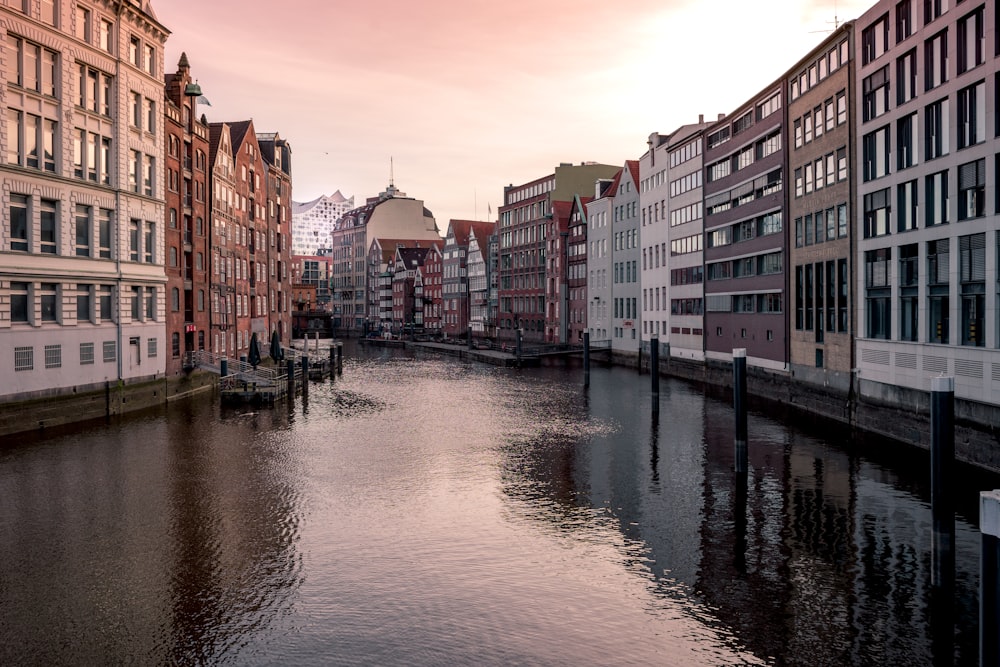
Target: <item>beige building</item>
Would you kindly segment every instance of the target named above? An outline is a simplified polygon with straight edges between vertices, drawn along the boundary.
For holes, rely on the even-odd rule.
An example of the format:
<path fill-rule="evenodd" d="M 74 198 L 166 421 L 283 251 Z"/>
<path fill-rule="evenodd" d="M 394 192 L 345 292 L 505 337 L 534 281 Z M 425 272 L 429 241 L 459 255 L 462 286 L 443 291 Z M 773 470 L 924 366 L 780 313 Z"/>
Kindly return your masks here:
<path fill-rule="evenodd" d="M 148 0 L 117 1 L 25 2 L 6 0 L 0 7 L 4 67 L 0 71 L 0 105 L 6 110 L 6 122 L 0 128 L 0 205 L 3 209 L 0 245 L 0 366 L 4 378 L 3 397 L 10 399 L 77 391 L 148 379 L 165 373 L 164 293 L 164 87 L 163 46 L 169 32 L 158 22 Z"/>
<path fill-rule="evenodd" d="M 441 240 L 441 236 L 432 213 L 425 207 L 423 201 L 409 198 L 391 183 L 387 190 L 367 200 L 366 204 L 347 213 L 337 221 L 331 234 L 332 259 L 332 290 L 331 299 L 335 329 L 362 335 L 366 330 L 366 308 L 369 272 L 367 265 L 368 254 L 372 241 L 377 238 L 424 240 Z"/>
<path fill-rule="evenodd" d="M 854 64 L 852 47 L 853 23 L 846 23 L 817 47 L 790 72 L 788 113 L 791 130 L 788 154 L 794 182 L 788 206 L 792 234 L 789 249 L 791 291 L 789 302 L 791 311 L 789 333 L 791 371 L 798 380 L 847 392 L 851 382 L 853 331 L 851 275 L 851 261 L 854 236 L 852 185 L 854 142 L 852 105 Z"/>

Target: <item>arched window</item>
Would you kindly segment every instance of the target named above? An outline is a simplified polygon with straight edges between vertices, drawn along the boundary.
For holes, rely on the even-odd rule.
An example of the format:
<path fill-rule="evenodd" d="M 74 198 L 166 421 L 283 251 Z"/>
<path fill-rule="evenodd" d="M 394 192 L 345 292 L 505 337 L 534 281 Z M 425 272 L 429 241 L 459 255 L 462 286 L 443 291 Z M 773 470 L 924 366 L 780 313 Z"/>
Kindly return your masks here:
<path fill-rule="evenodd" d="M 175 312 L 179 311 L 180 307 L 179 288 L 175 287 L 171 291 L 171 306 L 173 311 Z"/>

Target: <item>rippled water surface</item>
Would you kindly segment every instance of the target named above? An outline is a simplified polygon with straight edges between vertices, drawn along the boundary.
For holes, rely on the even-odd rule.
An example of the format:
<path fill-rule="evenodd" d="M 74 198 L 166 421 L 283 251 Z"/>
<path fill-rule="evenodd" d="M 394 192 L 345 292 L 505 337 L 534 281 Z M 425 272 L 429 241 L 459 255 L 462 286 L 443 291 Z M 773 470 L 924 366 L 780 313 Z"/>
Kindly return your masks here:
<path fill-rule="evenodd" d="M 969 473 L 976 486 L 959 505 L 954 602 L 944 619 L 951 632 L 935 633 L 942 616 L 930 599 L 930 515 L 926 455 L 915 450 L 820 439 L 758 413 L 750 416 L 750 474 L 744 485 L 733 473 L 731 408 L 682 383 L 663 380 L 658 413 L 652 411 L 648 377 L 626 369 L 594 369 L 587 392 L 579 368 L 498 369 L 424 355 L 349 347 L 343 377 L 310 387 L 307 399 L 263 409 L 220 409 L 207 395 L 162 411 L 46 437 L 11 438 L 0 442 L 0 664 L 592 665 L 875 664 L 976 664 L 979 538 L 974 516 L 979 489 L 1000 487 L 997 478 Z"/>

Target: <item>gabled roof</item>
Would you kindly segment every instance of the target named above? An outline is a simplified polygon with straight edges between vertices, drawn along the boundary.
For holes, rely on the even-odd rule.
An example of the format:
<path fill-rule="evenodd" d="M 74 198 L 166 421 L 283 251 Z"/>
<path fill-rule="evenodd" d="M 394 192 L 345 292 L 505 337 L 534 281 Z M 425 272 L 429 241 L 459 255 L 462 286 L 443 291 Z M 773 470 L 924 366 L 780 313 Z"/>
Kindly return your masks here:
<path fill-rule="evenodd" d="M 460 247 L 468 247 L 469 243 L 470 234 L 474 234 L 481 243 L 493 231 L 494 223 L 477 221 L 452 219 L 449 223 L 449 232 L 454 234 L 455 244 Z M 482 235 L 485 229 L 485 236 Z"/>
<path fill-rule="evenodd" d="M 252 128 L 253 122 L 252 120 L 246 120 L 229 123 L 233 149 L 235 154 L 237 147 L 242 145 L 248 133 Z"/>
<path fill-rule="evenodd" d="M 395 261 L 397 268 L 401 262 L 405 270 L 412 270 L 422 265 L 428 252 L 428 248 L 405 248 L 401 247 L 396 249 Z"/>
<path fill-rule="evenodd" d="M 638 187 L 640 182 L 639 160 L 627 160 L 625 166 L 631 175 L 633 183 Z"/>
<path fill-rule="evenodd" d="M 617 195 L 618 190 L 624 170 L 625 169 L 620 169 L 616 174 L 613 179 L 611 184 L 603 194 L 602 198 L 605 197 L 613 197 Z"/>
<path fill-rule="evenodd" d="M 431 240 L 398 239 L 391 238 L 378 237 L 373 239 L 368 251 L 377 246 L 380 254 L 380 260 L 382 264 L 387 264 L 393 261 L 398 248 L 422 248 L 426 249 L 433 246 L 439 248 L 443 245 L 443 241 Z"/>

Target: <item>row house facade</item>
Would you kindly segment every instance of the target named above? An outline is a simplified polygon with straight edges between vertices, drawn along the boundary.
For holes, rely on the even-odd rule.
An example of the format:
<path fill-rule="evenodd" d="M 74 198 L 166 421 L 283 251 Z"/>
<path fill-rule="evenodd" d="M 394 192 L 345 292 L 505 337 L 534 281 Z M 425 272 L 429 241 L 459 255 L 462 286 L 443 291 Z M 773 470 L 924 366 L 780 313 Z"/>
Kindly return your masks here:
<path fill-rule="evenodd" d="M 493 223 L 454 219 L 449 222 L 444 241 L 443 254 L 443 318 L 442 331 L 446 337 L 464 337 L 470 332 L 470 313 L 468 263 L 469 246 L 473 239 L 484 243 L 493 229 Z"/>
<path fill-rule="evenodd" d="M 8 0 L 0 5 L 3 61 L 0 90 L 7 121 L 0 128 L 0 204 L 4 211 L 0 243 L 0 365 L 4 370 L 6 398 L 21 398 L 144 380 L 165 373 L 164 169 L 163 48 L 168 33 L 144 2 L 28 3 Z"/>
<path fill-rule="evenodd" d="M 614 278 L 610 274 L 610 222 L 613 218 L 614 194 L 617 190 L 622 170 L 618 169 L 612 178 L 596 180 L 594 186 L 594 198 L 583 204 L 587 223 L 587 327 L 591 342 L 610 342 L 612 334 L 611 286 L 609 281 Z"/>
<path fill-rule="evenodd" d="M 332 308 L 335 328 L 357 335 L 366 334 L 374 324 L 369 318 L 368 281 L 370 270 L 367 260 L 372 240 L 378 238 L 414 239 L 426 241 L 442 239 L 433 216 L 422 201 L 407 197 L 390 182 L 387 189 L 375 197 L 369 198 L 364 205 L 351 210 L 338 219 L 331 234 L 331 249 L 333 262 Z"/>
<path fill-rule="evenodd" d="M 485 236 L 474 234 L 470 236 L 469 243 L 467 265 L 469 286 L 470 312 L 470 328 L 474 337 L 483 338 L 492 338 L 496 336 L 496 296 L 497 236 L 495 232 L 496 223 L 488 223 L 490 233 Z"/>
<path fill-rule="evenodd" d="M 670 239 L 670 259 L 704 252 L 705 305 L 704 330 L 706 358 L 730 361 L 734 348 L 745 348 L 749 364 L 777 370 L 786 370 L 787 362 L 784 300 L 786 279 L 784 129 L 783 80 L 776 81 L 731 114 L 705 129 L 704 170 L 670 181 L 670 194 L 676 196 L 702 185 L 704 189 L 704 233 Z"/>
<path fill-rule="evenodd" d="M 927 2 L 882 0 L 857 19 L 854 55 L 857 61 L 854 85 L 858 92 L 853 109 L 858 125 L 854 147 L 859 157 L 856 209 L 859 263 L 856 274 L 858 332 L 856 346 L 858 380 L 862 394 L 883 394 L 887 385 L 907 390 L 927 391 L 932 376 L 954 376 L 956 397 L 1000 404 L 1000 269 L 1000 218 L 1000 107 L 996 104 L 1000 81 L 1000 19 L 995 2 Z"/>
<path fill-rule="evenodd" d="M 204 117 L 197 118 L 197 95 L 201 92 L 194 84 L 186 54 L 182 54 L 175 73 L 167 76 L 164 102 L 166 145 L 165 164 L 166 186 L 164 191 L 167 221 L 164 230 L 166 285 L 166 374 L 175 375 L 182 373 L 185 353 L 205 349 L 210 345 L 209 250 L 208 166 L 209 146 L 209 129 Z"/>
<path fill-rule="evenodd" d="M 288 291 L 291 280 L 292 253 L 291 204 L 292 181 L 291 168 L 291 146 L 277 133 L 257 133 L 257 140 L 266 170 L 266 205 L 262 211 L 267 233 L 262 239 L 265 245 L 266 256 L 263 261 L 264 281 L 268 284 L 266 306 L 268 313 L 267 333 L 268 339 L 273 332 L 277 332 L 280 340 L 288 340 L 290 334 L 292 307 Z"/>
<path fill-rule="evenodd" d="M 587 248 L 588 238 L 586 205 L 594 198 L 577 194 L 573 200 L 569 215 L 568 231 L 566 241 L 567 282 L 568 296 L 566 315 L 567 319 L 567 342 L 574 344 L 582 343 L 587 326 L 587 304 L 588 300 L 587 283 Z"/>
<path fill-rule="evenodd" d="M 545 341 L 546 299 L 547 280 L 546 241 L 554 201 L 571 203 L 574 195 L 589 192 L 598 178 L 612 178 L 619 169 L 613 166 L 590 163 L 575 165 L 563 163 L 553 173 L 518 186 L 508 185 L 504 191 L 504 203 L 499 210 L 498 235 L 499 251 L 497 337 L 508 342 L 515 340 L 517 330 L 521 331 L 525 341 L 540 343 Z"/>
<path fill-rule="evenodd" d="M 439 237 L 435 240 L 387 238 L 375 237 L 370 244 L 366 260 L 367 271 L 366 282 L 366 320 L 369 333 L 379 334 L 392 331 L 393 323 L 393 281 L 395 274 L 398 250 L 402 248 L 427 248 L 444 243 Z"/>
<path fill-rule="evenodd" d="M 568 240 L 570 213 L 577 194 L 569 201 L 554 201 L 551 214 L 546 224 L 545 248 L 546 252 L 545 309 L 545 342 L 565 344 L 568 340 L 568 304 L 569 300 L 568 285 Z"/>

